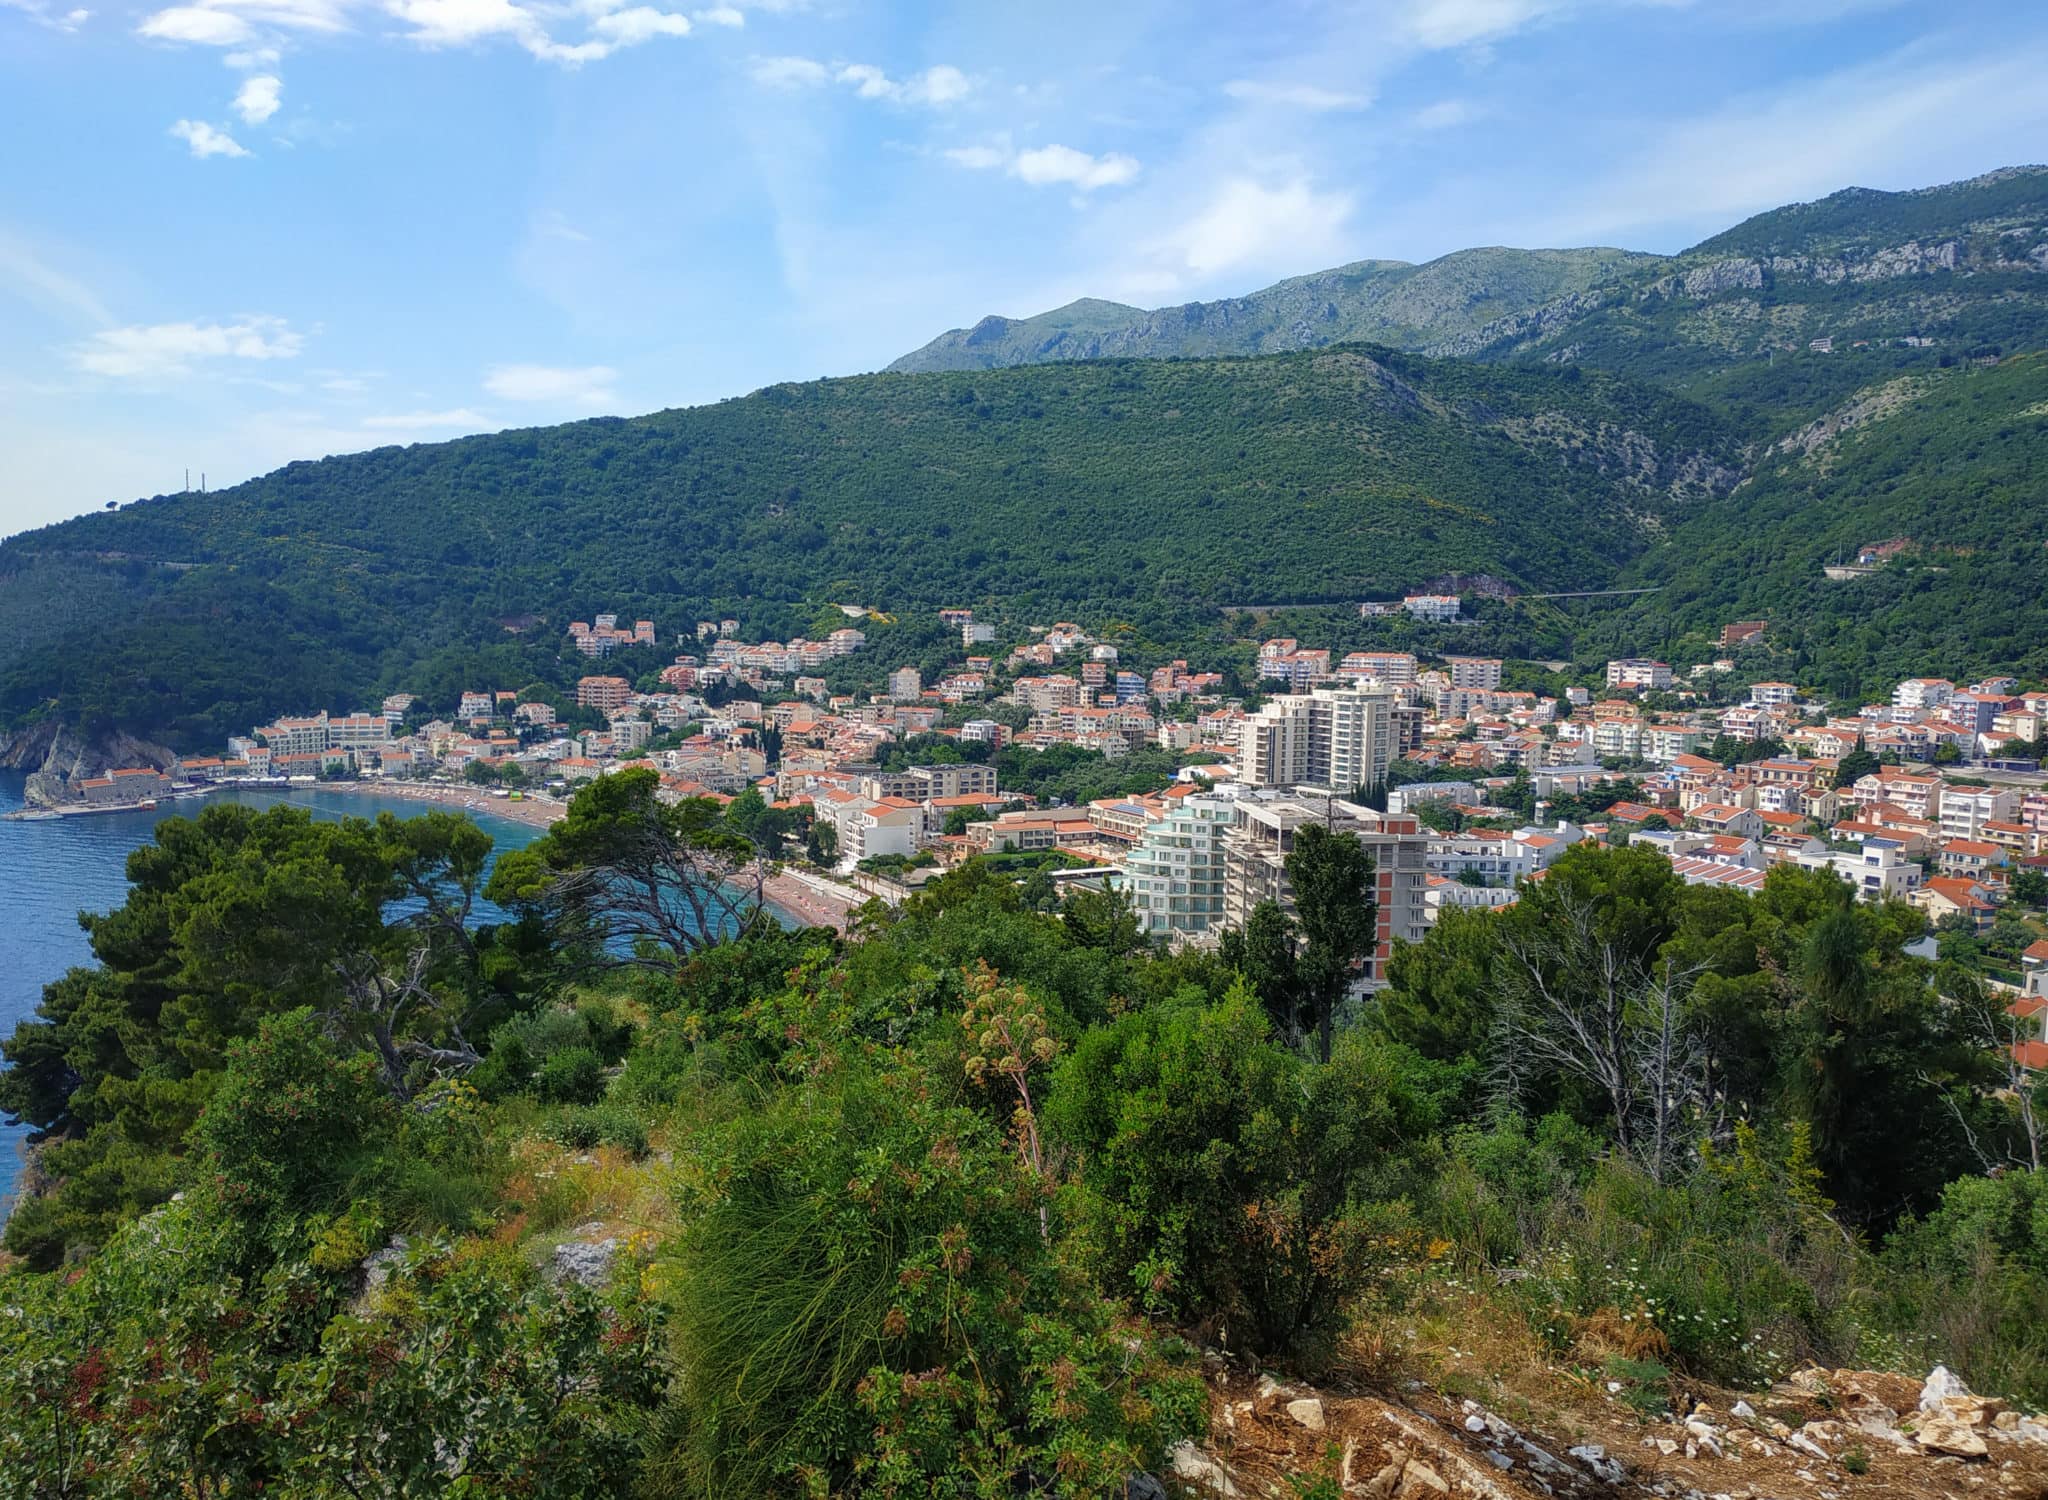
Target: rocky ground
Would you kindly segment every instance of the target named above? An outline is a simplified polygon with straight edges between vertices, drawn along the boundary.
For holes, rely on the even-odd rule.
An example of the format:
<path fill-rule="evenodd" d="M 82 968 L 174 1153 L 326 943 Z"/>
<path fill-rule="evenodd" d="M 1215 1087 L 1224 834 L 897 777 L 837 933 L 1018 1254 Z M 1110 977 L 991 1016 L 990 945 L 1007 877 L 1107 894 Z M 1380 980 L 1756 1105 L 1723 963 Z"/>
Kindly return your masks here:
<path fill-rule="evenodd" d="M 1212 1402 L 1208 1442 L 1178 1449 L 1159 1494 L 1383 1500 L 1534 1500 L 1539 1497 L 1656 1496 L 1679 1500 L 1779 1500 L 1783 1497 L 2048 1497 L 2048 1422 L 1971 1393 L 1948 1371 L 1938 1368 L 1922 1382 L 1883 1372 L 1807 1369 L 1765 1392 L 1687 1392 L 1668 1415 L 1645 1418 L 1621 1403 L 1590 1397 L 1508 1419 L 1474 1399 L 1453 1400 L 1425 1390 L 1403 1390 L 1397 1399 L 1289 1384 L 1210 1359 Z"/>

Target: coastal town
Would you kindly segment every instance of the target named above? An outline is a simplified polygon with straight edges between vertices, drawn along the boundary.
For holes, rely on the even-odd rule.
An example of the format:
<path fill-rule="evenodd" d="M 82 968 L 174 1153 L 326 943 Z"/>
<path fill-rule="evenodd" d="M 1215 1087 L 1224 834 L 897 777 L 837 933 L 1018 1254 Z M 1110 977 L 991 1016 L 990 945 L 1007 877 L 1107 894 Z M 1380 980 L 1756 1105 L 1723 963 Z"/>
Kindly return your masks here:
<path fill-rule="evenodd" d="M 669 799 L 757 797 L 782 820 L 794 907 L 831 921 L 862 900 L 900 901 L 932 877 L 979 857 L 1046 884 L 1122 890 L 1141 933 L 1172 945 L 1213 943 L 1261 900 L 1291 901 L 1283 865 L 1295 829 L 1311 820 L 1359 837 L 1375 861 L 1380 942 L 1361 979 L 1378 988 L 1394 944 L 1419 941 L 1448 909 L 1503 907 L 1575 842 L 1653 846 L 1686 882 L 1754 890 L 1780 862 L 1833 871 L 1867 900 L 1902 899 L 1923 911 L 1931 934 L 1968 936 L 1987 976 L 2020 992 L 2035 1023 L 2048 1006 L 2048 945 L 2022 917 L 2048 888 L 2048 783 L 2035 758 L 2048 723 L 2048 690 L 2024 690 L 2013 677 L 1903 679 L 1886 699 L 1847 707 L 1750 667 L 1770 660 L 1766 620 L 1729 622 L 1717 657 L 1682 670 L 1646 657 L 1609 660 L 1597 681 L 1577 682 L 1568 670 L 1480 656 L 1330 650 L 1280 636 L 1257 644 L 1252 681 L 1176 659 L 1134 670 L 1117 643 L 1069 620 L 1013 632 L 964 608 L 942 611 L 938 622 L 960 639 L 959 659 L 928 683 L 917 667 L 875 663 L 865 692 L 832 691 L 822 671 L 868 650 L 868 635 L 851 623 L 814 640 L 744 642 L 736 619 L 697 622 L 654 682 L 591 671 L 560 702 L 491 683 L 436 705 L 401 692 L 362 712 L 284 717 L 231 739 L 222 753 L 115 770 L 76 783 L 63 813 L 131 807 L 237 785 L 361 785 L 551 822 L 579 784 L 626 766 L 653 765 Z M 1053 750 L 1113 767 L 1137 754 L 1159 768 L 1146 785 L 1079 802 L 1006 784 L 1001 766 Z M 656 641 L 655 623 L 600 614 L 568 626 L 574 652 L 595 662 Z M 1441 624 L 1459 619 L 1458 597 L 1429 594 L 1361 608 Z M 2034 1040 L 2028 1059 L 2048 1063 L 2048 1040 Z"/>

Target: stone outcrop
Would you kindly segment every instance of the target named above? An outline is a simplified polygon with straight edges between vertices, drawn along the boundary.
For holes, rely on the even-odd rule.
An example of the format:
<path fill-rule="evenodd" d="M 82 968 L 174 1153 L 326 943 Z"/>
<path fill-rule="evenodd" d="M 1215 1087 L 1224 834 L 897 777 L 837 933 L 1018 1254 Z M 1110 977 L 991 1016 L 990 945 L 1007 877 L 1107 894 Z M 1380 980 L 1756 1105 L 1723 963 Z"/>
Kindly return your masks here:
<path fill-rule="evenodd" d="M 146 766 L 165 771 L 177 763 L 177 755 L 166 747 L 117 730 L 89 736 L 70 726 L 49 719 L 19 732 L 0 745 L 0 767 L 26 770 L 25 797 L 30 806 L 49 807 L 77 800 L 70 788 L 78 781 L 106 774 L 110 770 Z"/>

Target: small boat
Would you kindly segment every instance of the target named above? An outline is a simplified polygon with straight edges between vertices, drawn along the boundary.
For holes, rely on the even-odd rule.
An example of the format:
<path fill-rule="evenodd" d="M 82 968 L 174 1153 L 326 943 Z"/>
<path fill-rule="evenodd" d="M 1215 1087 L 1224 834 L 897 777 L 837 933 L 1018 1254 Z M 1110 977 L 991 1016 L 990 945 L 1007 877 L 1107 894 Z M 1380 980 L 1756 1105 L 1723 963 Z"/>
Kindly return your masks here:
<path fill-rule="evenodd" d="M 26 809 L 9 813 L 5 816 L 12 821 L 39 821 L 59 819 L 62 815 L 54 810 L 40 809 Z"/>

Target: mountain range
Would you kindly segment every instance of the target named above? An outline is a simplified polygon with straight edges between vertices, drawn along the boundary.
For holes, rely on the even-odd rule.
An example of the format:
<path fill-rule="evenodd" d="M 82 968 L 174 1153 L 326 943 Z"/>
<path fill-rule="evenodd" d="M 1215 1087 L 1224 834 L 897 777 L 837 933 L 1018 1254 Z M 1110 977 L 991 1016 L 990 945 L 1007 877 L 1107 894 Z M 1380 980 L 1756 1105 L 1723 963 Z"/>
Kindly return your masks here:
<path fill-rule="evenodd" d="M 1499 320 L 1611 282 L 1658 257 L 1610 249 L 1523 250 L 1496 247 L 1459 251 L 1422 265 L 1389 260 L 1368 260 L 1287 280 L 1243 297 L 1147 310 L 1086 298 L 1024 320 L 986 317 L 970 329 L 952 330 L 886 367 L 896 372 L 988 369 L 1061 360 L 1125 357 L 1147 358 L 1262 354 L 1362 341 L 1418 351 L 1457 336 L 1474 334 Z"/>
<path fill-rule="evenodd" d="M 1282 628 L 1341 647 L 1388 639 L 1408 625 L 1359 620 L 1350 603 L 1462 573 L 1530 594 L 1654 586 L 1632 605 L 1488 604 L 1461 643 L 1513 655 L 1704 654 L 1730 612 L 1769 615 L 1780 675 L 1803 673 L 1846 694 L 1898 672 L 2048 671 L 2047 515 L 2038 489 L 2048 450 L 2048 169 L 2028 166 L 1912 193 L 1845 192 L 1757 216 L 1672 258 L 1613 251 L 1469 251 L 1418 267 L 1373 261 L 1293 280 L 1243 299 L 1150 313 L 1094 302 L 995 329 L 970 351 L 992 367 L 867 375 L 772 387 L 735 402 L 311 461 L 214 494 L 161 496 L 0 543 L 0 714 L 12 726 L 49 716 L 206 742 L 281 709 L 360 704 L 372 692 L 574 677 L 561 630 L 607 607 L 672 628 L 727 614 L 764 637 L 811 631 L 849 600 L 924 619 L 940 605 L 969 604 L 1016 629 L 1064 616 L 1120 624 L 1132 659 L 1238 652 L 1247 629 Z M 1909 544 L 1875 577 L 1828 584 L 1824 562 L 1887 539 Z M 955 358 L 978 331 L 943 337 L 907 360 Z M 937 639 L 883 634 L 877 650 L 939 650 Z"/>

